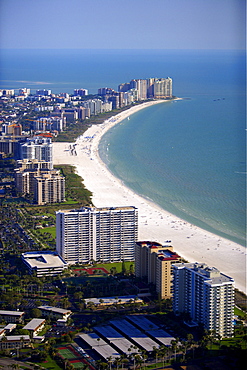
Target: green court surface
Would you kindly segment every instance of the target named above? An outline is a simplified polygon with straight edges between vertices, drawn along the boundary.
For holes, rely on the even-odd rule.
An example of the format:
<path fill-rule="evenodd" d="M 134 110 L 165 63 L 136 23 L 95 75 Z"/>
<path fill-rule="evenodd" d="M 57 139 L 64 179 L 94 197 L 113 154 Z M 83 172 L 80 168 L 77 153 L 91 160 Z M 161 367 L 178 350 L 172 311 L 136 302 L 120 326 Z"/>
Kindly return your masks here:
<path fill-rule="evenodd" d="M 59 354 L 63 357 L 67 359 L 74 359 L 78 358 L 73 352 L 68 349 L 59 349 Z"/>
<path fill-rule="evenodd" d="M 80 362 L 70 362 L 73 366 L 76 370 L 78 367 L 78 369 L 82 369 L 85 365 L 83 362 L 79 361 Z"/>

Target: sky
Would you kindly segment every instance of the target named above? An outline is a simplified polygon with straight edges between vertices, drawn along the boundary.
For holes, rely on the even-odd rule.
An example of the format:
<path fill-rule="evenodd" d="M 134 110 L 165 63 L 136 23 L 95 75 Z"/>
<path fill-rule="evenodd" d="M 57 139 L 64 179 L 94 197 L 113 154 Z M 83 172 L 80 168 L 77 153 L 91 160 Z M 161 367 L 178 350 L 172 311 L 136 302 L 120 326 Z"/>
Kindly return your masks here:
<path fill-rule="evenodd" d="M 0 47 L 14 49 L 62 49 L 66 48 L 77 49 L 245 49 L 245 23 L 246 13 L 245 8 L 246 0 L 0 0 Z"/>

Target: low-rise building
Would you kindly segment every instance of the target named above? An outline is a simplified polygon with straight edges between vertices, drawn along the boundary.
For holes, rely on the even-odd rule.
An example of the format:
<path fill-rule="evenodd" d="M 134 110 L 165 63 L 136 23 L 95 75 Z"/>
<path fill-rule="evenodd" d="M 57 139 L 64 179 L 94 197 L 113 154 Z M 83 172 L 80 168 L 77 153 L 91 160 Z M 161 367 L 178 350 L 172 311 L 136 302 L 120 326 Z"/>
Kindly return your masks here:
<path fill-rule="evenodd" d="M 67 264 L 57 253 L 49 251 L 43 251 L 39 252 L 36 251 L 32 252 L 26 252 L 22 254 L 22 260 L 28 269 L 30 274 L 36 274 L 37 277 L 49 275 L 50 276 L 54 276 L 59 274 L 63 272 L 63 271 L 67 266 Z"/>
<path fill-rule="evenodd" d="M 10 323 L 21 323 L 23 320 L 24 316 L 24 312 L 18 311 L 14 311 L 0 310 L 0 320 L 3 320 Z"/>
<path fill-rule="evenodd" d="M 29 335 L 17 335 L 13 336 L 4 336 L 0 342 L 0 349 L 17 349 L 31 346 L 31 340 Z"/>
<path fill-rule="evenodd" d="M 31 337 L 36 336 L 40 330 L 41 331 L 44 328 L 46 320 L 45 319 L 33 318 L 30 322 L 23 327 L 23 329 L 28 330 L 30 331 L 31 335 Z"/>
<path fill-rule="evenodd" d="M 66 320 L 69 318 L 72 313 L 72 311 L 60 308 L 49 306 L 40 306 L 37 308 L 41 310 L 43 316 L 47 316 L 52 318 L 56 318 L 58 319 L 60 318 Z"/>
<path fill-rule="evenodd" d="M 136 303 L 143 303 L 143 300 L 134 295 L 130 295 L 130 296 L 109 297 L 95 298 L 89 298 L 85 299 L 85 304 L 88 305 L 89 303 L 93 303 L 96 306 L 109 306 L 117 304 L 118 305 Z"/>
<path fill-rule="evenodd" d="M 17 325 L 15 324 L 10 323 L 4 327 L 4 330 L 8 333 L 9 333 L 15 329 Z"/>

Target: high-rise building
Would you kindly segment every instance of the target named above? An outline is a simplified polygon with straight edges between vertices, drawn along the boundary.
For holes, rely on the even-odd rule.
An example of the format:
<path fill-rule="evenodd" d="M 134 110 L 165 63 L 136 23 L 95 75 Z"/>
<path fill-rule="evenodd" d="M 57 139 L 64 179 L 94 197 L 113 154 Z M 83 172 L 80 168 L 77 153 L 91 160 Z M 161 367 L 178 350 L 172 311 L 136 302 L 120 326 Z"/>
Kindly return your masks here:
<path fill-rule="evenodd" d="M 41 96 L 50 96 L 52 92 L 51 90 L 43 89 L 40 89 L 36 90 L 36 95 Z"/>
<path fill-rule="evenodd" d="M 88 94 L 88 90 L 86 89 L 75 89 L 74 91 L 74 95 L 77 96 L 87 96 Z"/>
<path fill-rule="evenodd" d="M 230 277 L 221 273 L 218 269 L 209 267 L 205 264 L 193 263 L 183 263 L 173 265 L 173 272 L 174 276 L 173 283 L 173 309 L 175 314 L 187 313 L 194 323 L 203 325 L 205 329 L 212 331 L 213 330 L 222 337 L 231 337 L 233 334 L 233 321 L 234 299 L 234 280 Z"/>
<path fill-rule="evenodd" d="M 60 175 L 59 171 L 52 170 L 50 171 L 39 175 L 34 177 L 34 202 L 41 205 L 52 203 L 59 203 L 65 201 L 65 178 Z"/>
<path fill-rule="evenodd" d="M 62 256 L 65 261 L 72 264 L 77 263 L 86 263 L 92 260 L 98 261 L 109 262 L 130 261 L 134 260 L 135 244 L 137 240 L 138 228 L 138 210 L 134 207 L 117 207 L 105 208 L 83 207 L 77 210 L 60 211 L 56 212 L 56 249 L 58 254 Z"/>
<path fill-rule="evenodd" d="M 135 249 L 135 273 L 136 277 L 142 278 L 147 277 L 148 283 L 152 283 L 155 285 L 157 293 L 161 299 L 172 298 L 172 265 L 181 261 L 180 257 L 177 253 L 173 252 L 173 248 L 171 245 L 163 246 L 160 243 L 147 241 L 137 242 Z"/>
<path fill-rule="evenodd" d="M 65 199 L 65 178 L 61 176 L 60 171 L 52 168 L 52 164 L 49 162 L 40 161 L 36 160 L 27 160 L 18 161 L 18 167 L 15 171 L 16 189 L 24 195 L 29 194 L 33 194 L 34 198 L 34 202 L 41 205 L 48 203 L 54 203 L 63 202 Z"/>
<path fill-rule="evenodd" d="M 155 99 L 164 98 L 172 98 L 172 79 L 168 77 L 168 78 L 155 79 L 154 83 L 153 84 L 153 95 Z"/>
<path fill-rule="evenodd" d="M 26 142 L 22 144 L 21 145 L 21 159 L 33 159 L 44 160 L 44 161 L 53 163 L 53 149 L 52 142 L 50 138 L 34 137 L 32 138 L 28 138 Z"/>

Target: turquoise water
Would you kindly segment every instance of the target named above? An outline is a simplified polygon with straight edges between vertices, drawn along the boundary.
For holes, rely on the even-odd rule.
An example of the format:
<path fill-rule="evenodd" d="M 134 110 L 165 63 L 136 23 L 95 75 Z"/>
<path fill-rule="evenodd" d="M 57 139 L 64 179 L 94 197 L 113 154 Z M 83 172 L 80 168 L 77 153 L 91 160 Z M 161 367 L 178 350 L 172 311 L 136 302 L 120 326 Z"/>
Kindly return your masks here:
<path fill-rule="evenodd" d="M 1 50 L 1 88 L 11 88 L 30 87 L 34 90 L 40 88 L 50 88 L 54 93 L 65 92 L 72 93 L 74 88 L 86 88 L 91 93 L 96 93 L 98 88 L 107 86 L 116 89 L 119 84 L 135 78 L 162 77 L 173 77 L 173 94 L 191 99 L 161 104 L 140 111 L 105 134 L 100 145 L 100 155 L 112 172 L 134 191 L 151 199 L 168 211 L 194 224 L 239 243 L 245 245 L 245 181 L 246 177 L 245 154 L 245 54 L 237 51 L 218 51 L 112 50 Z"/>
<path fill-rule="evenodd" d="M 100 147 L 100 154 L 110 170 L 115 175 L 136 192 L 152 200 L 168 211 L 190 222 L 210 231 L 240 243 L 244 245 L 245 235 L 245 156 L 244 139 L 245 131 L 244 126 L 236 128 L 235 122 L 241 119 L 241 115 L 237 109 L 238 103 L 228 99 L 213 101 L 211 96 L 204 96 L 176 102 L 166 103 L 147 108 L 133 115 L 121 124 L 116 126 L 104 135 Z"/>

